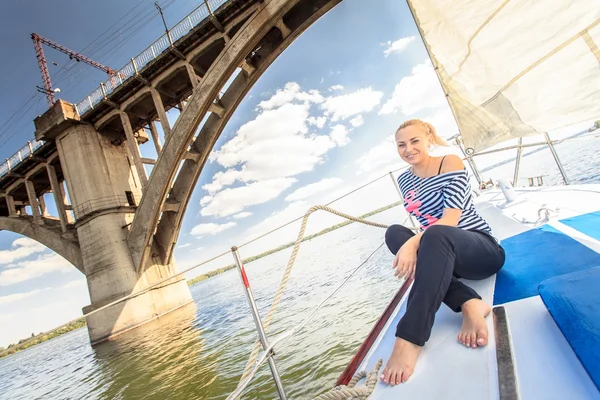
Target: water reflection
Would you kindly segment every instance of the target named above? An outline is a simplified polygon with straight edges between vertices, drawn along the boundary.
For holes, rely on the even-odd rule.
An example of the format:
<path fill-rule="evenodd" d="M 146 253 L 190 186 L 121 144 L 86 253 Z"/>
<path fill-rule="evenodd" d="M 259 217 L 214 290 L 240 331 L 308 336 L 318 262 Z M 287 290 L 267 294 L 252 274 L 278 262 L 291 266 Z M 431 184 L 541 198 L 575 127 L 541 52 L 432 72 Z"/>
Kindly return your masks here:
<path fill-rule="evenodd" d="M 149 323 L 122 336 L 113 341 L 102 343 L 94 348 L 94 357 L 97 365 L 96 372 L 99 378 L 90 393 L 90 397 L 96 397 L 102 399 L 133 399 L 137 398 L 158 399 L 176 398 L 181 399 L 196 399 L 202 397 L 205 388 L 213 382 L 217 374 L 217 358 L 213 352 L 204 352 L 205 342 L 197 315 L 194 303 Z"/>

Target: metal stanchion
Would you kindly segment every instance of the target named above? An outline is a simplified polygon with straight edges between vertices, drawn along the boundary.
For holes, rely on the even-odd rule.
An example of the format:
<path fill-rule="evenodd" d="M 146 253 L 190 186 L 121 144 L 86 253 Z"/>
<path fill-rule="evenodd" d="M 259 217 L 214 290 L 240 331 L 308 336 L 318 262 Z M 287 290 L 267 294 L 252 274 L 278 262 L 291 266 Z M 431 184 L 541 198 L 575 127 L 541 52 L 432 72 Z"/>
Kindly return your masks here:
<path fill-rule="evenodd" d="M 513 187 L 517 187 L 518 185 L 519 173 L 523 147 L 522 146 L 523 139 L 521 136 L 518 141 L 517 155 L 515 165 L 515 167 L 513 179 Z"/>
<path fill-rule="evenodd" d="M 556 151 L 552 142 L 549 137 L 548 133 L 544 131 L 544 137 L 547 144 L 550 150 L 564 181 L 565 185 L 569 185 L 570 183 L 569 179 Z"/>
<path fill-rule="evenodd" d="M 235 263 L 243 283 L 245 293 L 249 303 L 263 349 L 267 349 L 269 345 L 255 301 L 252 292 L 247 276 L 238 251 L 237 247 L 233 246 L 231 250 L 235 261 Z M 287 400 L 279 374 L 272 353 L 268 358 L 268 362 L 276 385 L 279 396 L 282 400 Z"/>

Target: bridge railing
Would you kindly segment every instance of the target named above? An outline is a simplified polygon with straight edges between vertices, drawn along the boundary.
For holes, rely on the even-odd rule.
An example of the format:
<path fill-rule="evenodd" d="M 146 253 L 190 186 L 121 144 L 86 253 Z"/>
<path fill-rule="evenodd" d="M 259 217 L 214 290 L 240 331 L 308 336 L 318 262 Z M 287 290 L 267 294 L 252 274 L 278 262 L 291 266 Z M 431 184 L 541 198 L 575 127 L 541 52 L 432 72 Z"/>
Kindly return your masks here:
<path fill-rule="evenodd" d="M 80 116 L 84 114 L 95 106 L 137 72 L 159 56 L 170 47 L 171 42 L 175 42 L 182 37 L 207 18 L 210 14 L 207 4 L 211 7 L 211 10 L 215 10 L 223 4 L 231 0 L 207 0 L 185 17 L 169 31 L 169 37 L 166 33 L 163 35 L 123 67 L 116 74 L 100 84 L 100 86 L 75 105 L 76 109 Z M 0 178 L 6 175 L 23 160 L 30 156 L 34 151 L 43 145 L 43 141 L 32 140 L 13 155 L 5 160 L 0 166 Z"/>
<path fill-rule="evenodd" d="M 46 142 L 42 141 L 32 140 L 20 149 L 14 154 L 5 160 L 0 166 L 0 179 L 6 175 L 19 164 L 24 160 L 30 157 L 38 148 L 42 146 Z"/>
<path fill-rule="evenodd" d="M 207 4 L 210 6 L 211 10 L 215 10 L 229 0 L 209 0 L 195 9 L 185 17 L 170 30 L 159 38 L 123 67 L 113 76 L 104 82 L 85 98 L 75 105 L 76 109 L 80 116 L 84 115 L 88 111 L 103 100 L 105 96 L 109 95 L 137 72 L 159 56 L 175 42 L 182 37 L 207 18 L 210 14 Z"/>

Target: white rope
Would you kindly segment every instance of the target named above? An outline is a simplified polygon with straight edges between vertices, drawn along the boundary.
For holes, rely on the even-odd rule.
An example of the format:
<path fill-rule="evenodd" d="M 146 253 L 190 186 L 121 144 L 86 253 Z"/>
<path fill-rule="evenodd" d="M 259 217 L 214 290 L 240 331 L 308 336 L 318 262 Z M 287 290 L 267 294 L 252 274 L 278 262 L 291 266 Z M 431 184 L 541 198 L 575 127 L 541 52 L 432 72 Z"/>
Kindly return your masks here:
<path fill-rule="evenodd" d="M 315 400 L 366 400 L 373 391 L 377 382 L 379 371 L 383 363 L 381 358 L 375 365 L 372 371 L 368 374 L 364 371 L 359 371 L 351 380 L 347 385 L 338 386 L 327 392 L 322 394 L 315 398 Z M 363 378 L 367 378 L 364 384 L 356 389 L 356 384 Z"/>

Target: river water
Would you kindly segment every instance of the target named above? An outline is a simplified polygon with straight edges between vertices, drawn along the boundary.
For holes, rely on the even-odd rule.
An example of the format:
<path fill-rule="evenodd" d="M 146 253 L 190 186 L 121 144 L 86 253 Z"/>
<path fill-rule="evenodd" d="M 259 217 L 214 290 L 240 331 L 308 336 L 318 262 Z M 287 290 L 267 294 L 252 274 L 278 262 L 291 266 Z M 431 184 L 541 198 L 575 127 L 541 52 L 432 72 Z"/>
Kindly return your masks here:
<path fill-rule="evenodd" d="M 191 287 L 195 305 L 168 316 L 93 348 L 89 344 L 86 329 L 81 329 L 0 360 L 0 398 L 13 400 L 52 399 L 223 399 L 235 389 L 257 333 L 236 270 L 232 270 Z M 306 328 L 279 349 L 276 358 L 289 399 L 308 399 L 332 387 L 401 283 L 391 277 L 392 256 L 384 245 L 319 312 Z M 303 243 L 286 292 L 268 334 L 272 337 L 297 324 L 353 270 L 383 242 L 384 229 L 352 224 Z M 596 140 L 557 145 L 557 149 L 574 183 L 600 183 L 600 143 Z M 247 270 L 262 316 L 266 313 L 292 249 L 287 249 L 248 264 Z M 556 184 L 562 179 L 546 150 L 523 158 L 521 177 L 545 175 L 545 183 Z M 266 364 L 245 394 L 245 398 L 269 399 L 277 397 Z M 390 224 L 403 220 L 404 213 L 398 207 L 373 216 L 372 220 Z M 512 177 L 513 163 L 483 173 L 486 178 Z"/>
<path fill-rule="evenodd" d="M 257 337 L 250 311 L 236 270 L 232 270 L 202 282 L 190 288 L 197 307 L 186 309 L 93 348 L 89 345 L 86 329 L 81 329 L 0 360 L 0 399 L 223 399 L 235 389 L 254 341 Z M 277 355 L 277 362 L 289 398 L 307 398 L 331 388 L 376 320 L 399 286 L 399 281 L 391 279 L 391 255 L 383 246 L 330 301 L 300 333 L 282 346 Z M 305 317 L 355 268 L 382 243 L 384 229 L 352 224 L 303 244 L 278 312 L 269 331 L 270 337 L 296 325 Z M 288 249 L 247 264 L 247 270 L 259 307 L 265 315 L 292 249 Z M 276 398 L 266 364 L 244 398 Z M 388 222 L 399 219 L 402 211 L 396 207 L 371 219 Z"/>

